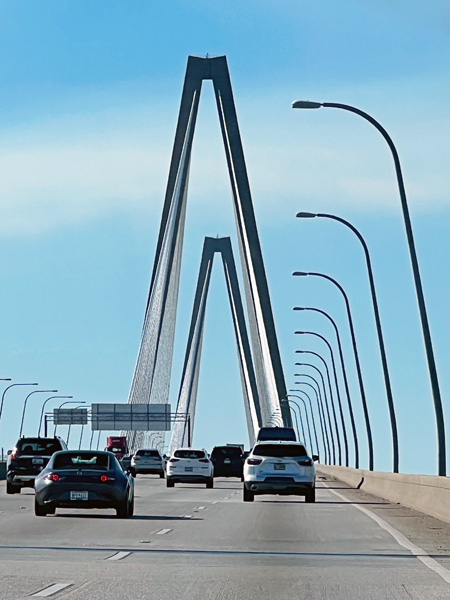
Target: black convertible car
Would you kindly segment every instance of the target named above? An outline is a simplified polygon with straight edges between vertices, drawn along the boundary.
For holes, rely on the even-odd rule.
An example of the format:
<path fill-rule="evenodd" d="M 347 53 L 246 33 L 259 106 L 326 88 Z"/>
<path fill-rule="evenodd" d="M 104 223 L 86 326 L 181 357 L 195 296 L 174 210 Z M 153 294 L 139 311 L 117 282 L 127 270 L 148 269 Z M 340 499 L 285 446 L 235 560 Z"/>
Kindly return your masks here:
<path fill-rule="evenodd" d="M 112 453 L 105 451 L 67 451 L 54 452 L 46 467 L 36 478 L 34 483 L 35 493 L 35 516 L 44 516 L 48 514 L 55 514 L 56 508 L 114 508 L 118 518 L 126 518 L 133 515 L 134 505 L 134 480 L 128 473 L 124 472 L 116 458 Z"/>

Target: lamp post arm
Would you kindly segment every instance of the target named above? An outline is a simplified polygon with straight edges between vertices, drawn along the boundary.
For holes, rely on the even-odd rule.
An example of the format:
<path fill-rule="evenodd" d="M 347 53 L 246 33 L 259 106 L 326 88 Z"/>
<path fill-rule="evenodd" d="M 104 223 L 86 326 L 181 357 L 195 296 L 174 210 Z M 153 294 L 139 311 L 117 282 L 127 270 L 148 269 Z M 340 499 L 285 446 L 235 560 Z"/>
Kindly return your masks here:
<path fill-rule="evenodd" d="M 298 423 L 298 419 L 297 414 L 295 410 L 293 410 L 296 426 L 298 439 L 299 437 L 300 439 L 300 431 Z M 305 439 L 305 434 L 302 420 L 301 419 L 301 414 L 299 409 L 301 426 L 302 430 L 303 439 Z M 294 403 L 293 401 L 288 399 L 288 403 Z"/>
<path fill-rule="evenodd" d="M 322 412 L 322 416 L 324 429 L 326 435 L 326 439 L 328 448 L 328 454 L 329 464 L 335 464 L 335 446 L 334 439 L 332 433 L 330 417 L 327 403 L 325 403 L 327 410 L 328 418 L 330 426 L 330 435 L 329 434 L 326 417 L 324 405 L 320 391 L 319 387 L 319 394 L 315 387 L 307 382 L 303 382 L 299 381 L 294 383 L 297 385 L 305 385 L 311 388 L 314 392 L 316 399 L 317 404 L 320 408 Z M 331 436 L 331 445 L 330 442 L 330 438 Z"/>
<path fill-rule="evenodd" d="M 309 402 L 313 426 L 314 435 L 315 439 L 317 454 L 320 454 L 318 439 L 317 435 L 317 431 L 312 404 L 311 398 L 305 391 L 301 390 L 297 390 L 293 389 L 295 390 L 290 390 L 290 392 L 297 392 L 305 395 Z M 327 462 L 327 449 L 325 441 L 325 436 L 323 427 L 321 414 L 318 405 L 317 409 L 319 416 L 319 423 L 321 428 L 322 438 L 322 443 L 324 451 L 325 462 Z M 294 394 L 290 394 L 290 397 L 294 396 L 299 399 L 304 399 Z"/>
<path fill-rule="evenodd" d="M 309 421 L 308 413 L 307 409 L 306 402 L 303 398 L 300 398 L 303 404 L 305 412 L 309 439 L 310 443 L 311 453 L 313 452 L 313 448 L 311 432 Z M 300 407 L 296 401 L 289 399 L 290 395 L 288 394 L 287 396 L 289 400 L 287 401 L 294 403 L 293 404 L 298 408 L 300 416 L 301 416 L 301 411 Z M 303 430 L 303 435 L 305 440 L 307 439 Z"/>

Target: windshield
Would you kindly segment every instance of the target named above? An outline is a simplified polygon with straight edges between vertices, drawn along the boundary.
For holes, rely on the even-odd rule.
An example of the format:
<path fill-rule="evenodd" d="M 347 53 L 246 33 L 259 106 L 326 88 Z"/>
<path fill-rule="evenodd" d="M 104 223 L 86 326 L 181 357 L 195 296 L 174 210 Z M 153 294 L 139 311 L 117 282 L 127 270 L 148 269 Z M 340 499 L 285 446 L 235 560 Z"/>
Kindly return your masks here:
<path fill-rule="evenodd" d="M 174 454 L 174 457 L 181 458 L 196 459 L 205 458 L 205 453 L 202 451 L 196 450 L 192 450 L 186 449 L 188 450 L 176 450 Z"/>
<path fill-rule="evenodd" d="M 275 457 L 279 458 L 284 457 L 292 458 L 308 456 L 305 447 L 301 445 L 273 444 L 257 444 L 253 450 L 253 455 L 267 457 Z"/>
<path fill-rule="evenodd" d="M 86 469 L 86 468 L 107 470 L 109 466 L 109 458 L 107 454 L 87 453 L 66 453 L 55 456 L 53 464 L 53 469 L 68 469 L 72 468 L 77 469 L 81 468 Z"/>
<path fill-rule="evenodd" d="M 17 450 L 20 454 L 37 455 L 51 456 L 53 453 L 62 449 L 60 444 L 57 440 L 51 439 L 51 440 L 39 438 L 34 439 L 23 439 L 18 442 L 16 446 Z"/>
<path fill-rule="evenodd" d="M 136 454 L 136 456 L 151 457 L 159 458 L 160 456 L 159 451 L 157 450 L 138 450 Z"/>

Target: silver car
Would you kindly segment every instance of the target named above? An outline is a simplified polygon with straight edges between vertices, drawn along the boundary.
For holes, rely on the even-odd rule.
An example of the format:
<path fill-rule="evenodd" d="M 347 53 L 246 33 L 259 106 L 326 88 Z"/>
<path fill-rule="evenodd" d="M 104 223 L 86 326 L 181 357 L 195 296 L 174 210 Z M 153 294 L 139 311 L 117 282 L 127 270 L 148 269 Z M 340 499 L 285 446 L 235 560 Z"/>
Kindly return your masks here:
<path fill-rule="evenodd" d="M 134 477 L 138 474 L 158 474 L 160 478 L 164 478 L 165 474 L 165 463 L 158 449 L 138 449 L 133 455 L 131 459 L 130 472 Z"/>

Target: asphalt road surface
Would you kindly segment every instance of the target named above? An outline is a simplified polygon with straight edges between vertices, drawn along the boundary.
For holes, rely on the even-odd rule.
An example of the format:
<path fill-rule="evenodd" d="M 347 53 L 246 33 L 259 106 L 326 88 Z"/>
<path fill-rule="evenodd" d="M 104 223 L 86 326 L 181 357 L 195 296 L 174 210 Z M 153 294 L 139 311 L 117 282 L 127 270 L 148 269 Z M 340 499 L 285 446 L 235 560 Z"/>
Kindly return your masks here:
<path fill-rule="evenodd" d="M 0 599 L 59 598 L 66 600 L 235 600 L 297 599 L 344 600 L 450 600 L 450 525 L 351 488 L 338 481 L 318 479 L 316 504 L 307 504 L 299 497 L 258 496 L 253 503 L 242 503 L 242 483 L 236 479 L 216 479 L 212 491 L 200 485 L 177 485 L 171 490 L 158 477 L 147 475 L 136 478 L 135 516 L 127 520 L 117 519 L 113 510 L 57 510 L 57 515 L 37 518 L 33 510 L 34 492 L 29 488 L 20 495 L 6 496 L 4 482 L 0 482 Z"/>

